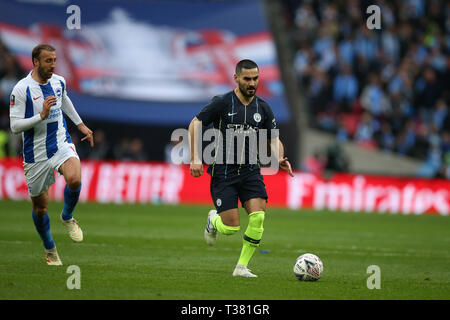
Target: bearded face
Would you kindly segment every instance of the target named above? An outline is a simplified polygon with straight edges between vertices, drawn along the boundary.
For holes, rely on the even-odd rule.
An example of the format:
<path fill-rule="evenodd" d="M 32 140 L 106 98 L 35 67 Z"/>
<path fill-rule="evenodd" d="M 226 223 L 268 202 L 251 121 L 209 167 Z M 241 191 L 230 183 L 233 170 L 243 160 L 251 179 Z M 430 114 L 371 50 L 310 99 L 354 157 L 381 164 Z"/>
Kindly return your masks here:
<path fill-rule="evenodd" d="M 56 65 L 56 53 L 53 51 L 42 50 L 41 55 L 40 53 L 39 59 L 35 59 L 35 69 L 41 79 L 45 81 L 51 78 L 54 72 Z"/>
<path fill-rule="evenodd" d="M 248 98 L 249 98 L 253 97 L 256 93 L 257 87 L 258 87 L 259 77 L 259 73 L 258 68 L 248 69 L 243 68 L 240 74 L 236 74 L 235 76 L 235 80 L 242 95 Z"/>

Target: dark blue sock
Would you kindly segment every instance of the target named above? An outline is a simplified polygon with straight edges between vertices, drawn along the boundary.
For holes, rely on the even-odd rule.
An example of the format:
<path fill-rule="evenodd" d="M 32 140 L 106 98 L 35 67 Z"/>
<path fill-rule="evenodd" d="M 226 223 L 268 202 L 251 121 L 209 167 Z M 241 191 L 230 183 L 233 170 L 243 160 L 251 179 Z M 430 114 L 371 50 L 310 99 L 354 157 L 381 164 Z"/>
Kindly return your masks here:
<path fill-rule="evenodd" d="M 63 220 L 68 220 L 72 219 L 73 215 L 73 212 L 75 207 L 78 202 L 81 189 L 81 183 L 79 188 L 75 190 L 70 189 L 66 183 L 66 185 L 64 191 L 64 207 L 62 212 L 62 216 Z"/>
<path fill-rule="evenodd" d="M 55 244 L 52 238 L 50 231 L 50 222 L 47 212 L 44 216 L 40 217 L 39 217 L 32 212 L 32 216 L 36 229 L 42 240 L 44 245 L 45 249 L 51 249 L 55 247 Z"/>

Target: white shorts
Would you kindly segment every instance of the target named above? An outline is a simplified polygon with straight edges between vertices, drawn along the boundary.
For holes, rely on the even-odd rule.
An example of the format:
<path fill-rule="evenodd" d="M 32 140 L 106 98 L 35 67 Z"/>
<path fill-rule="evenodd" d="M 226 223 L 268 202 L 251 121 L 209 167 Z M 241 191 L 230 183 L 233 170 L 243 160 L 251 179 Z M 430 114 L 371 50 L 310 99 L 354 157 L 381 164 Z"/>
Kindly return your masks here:
<path fill-rule="evenodd" d="M 34 163 L 24 163 L 24 172 L 29 194 L 32 198 L 38 196 L 45 192 L 55 181 L 54 170 L 58 171 L 60 166 L 71 157 L 79 158 L 74 145 L 70 143 L 65 143 L 50 159 Z"/>

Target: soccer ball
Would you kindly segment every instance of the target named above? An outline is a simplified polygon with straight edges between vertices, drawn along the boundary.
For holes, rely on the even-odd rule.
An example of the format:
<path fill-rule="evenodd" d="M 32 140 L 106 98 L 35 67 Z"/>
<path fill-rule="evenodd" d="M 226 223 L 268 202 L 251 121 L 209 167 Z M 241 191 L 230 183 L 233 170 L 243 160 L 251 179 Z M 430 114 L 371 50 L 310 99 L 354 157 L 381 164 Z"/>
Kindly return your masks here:
<path fill-rule="evenodd" d="M 298 280 L 303 281 L 314 281 L 318 280 L 321 276 L 323 272 L 323 264 L 319 257 L 311 253 L 307 253 L 302 255 L 297 258 L 293 268 L 294 273 Z"/>

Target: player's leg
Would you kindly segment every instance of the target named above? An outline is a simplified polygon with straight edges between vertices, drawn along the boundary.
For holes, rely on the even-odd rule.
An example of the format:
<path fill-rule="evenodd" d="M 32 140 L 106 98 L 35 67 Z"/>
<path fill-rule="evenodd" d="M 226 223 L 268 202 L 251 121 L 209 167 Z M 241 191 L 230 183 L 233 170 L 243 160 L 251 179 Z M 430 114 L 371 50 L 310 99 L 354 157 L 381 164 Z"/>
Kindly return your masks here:
<path fill-rule="evenodd" d="M 217 237 L 217 232 L 224 235 L 230 235 L 234 234 L 240 230 L 238 208 L 234 208 L 217 213 L 217 210 L 210 210 L 208 214 L 208 218 L 205 230 L 205 241 L 210 245 L 214 245 L 216 241 Z"/>
<path fill-rule="evenodd" d="M 73 216 L 73 212 L 78 201 L 81 190 L 81 165 L 79 159 L 72 157 L 64 162 L 59 168 L 59 172 L 63 175 L 66 182 L 64 193 L 64 206 L 63 210 L 62 215 L 63 220 L 70 220 Z"/>
<path fill-rule="evenodd" d="M 249 215 L 249 222 L 243 237 L 243 244 L 239 259 L 234 272 L 233 275 L 236 275 L 248 277 L 256 277 L 247 267 L 257 247 L 259 247 L 260 242 L 264 230 L 263 225 L 265 214 L 266 199 L 260 198 L 254 198 L 246 201 L 243 205 Z"/>
<path fill-rule="evenodd" d="M 236 233 L 240 228 L 240 224 L 238 208 L 232 208 L 234 209 L 229 209 L 221 212 L 212 218 L 212 223 L 219 233 L 226 235 L 230 235 Z"/>
<path fill-rule="evenodd" d="M 50 231 L 50 220 L 48 214 L 48 191 L 46 191 L 39 196 L 31 197 L 33 210 L 32 211 L 32 216 L 35 227 L 37 231 L 43 242 L 44 247 L 46 252 L 46 261 L 48 265 L 63 265 L 58 255 L 55 244 Z"/>
<path fill-rule="evenodd" d="M 53 170 L 47 160 L 35 163 L 24 163 L 24 171 L 30 197 L 32 201 L 32 217 L 36 230 L 43 242 L 46 253 L 46 260 L 48 265 L 63 265 L 57 253 L 55 244 L 50 231 L 50 220 L 48 214 L 48 204 L 49 198 L 48 193 L 48 189 L 55 181 Z"/>
<path fill-rule="evenodd" d="M 264 229 L 263 226 L 265 215 L 266 202 L 268 197 L 262 175 L 250 172 L 247 176 L 243 177 L 243 182 L 239 190 L 239 197 L 243 206 L 249 215 L 249 222 L 243 237 L 243 244 L 241 252 L 234 274 L 250 277 L 256 277 L 247 268 L 249 262 L 260 243 Z"/>
<path fill-rule="evenodd" d="M 231 182 L 214 178 L 211 182 L 211 195 L 216 208 L 216 210 L 211 210 L 208 214 L 208 218 L 204 234 L 206 243 L 210 245 L 215 244 L 217 237 L 217 233 L 225 235 L 230 235 L 234 234 L 240 230 L 240 225 L 238 207 L 238 193 L 235 185 Z"/>
<path fill-rule="evenodd" d="M 266 200 L 262 198 L 254 198 L 248 200 L 244 203 L 244 207 L 249 215 L 249 222 L 243 237 L 243 246 L 241 254 L 239 259 L 238 264 L 247 266 L 255 250 L 259 245 L 261 240 L 264 229 L 263 226 L 265 215 Z"/>
<path fill-rule="evenodd" d="M 61 220 L 67 229 L 72 240 L 76 242 L 81 242 L 83 239 L 83 233 L 77 222 L 73 217 L 73 212 L 78 202 L 81 189 L 81 167 L 80 160 L 76 157 L 70 157 L 59 166 L 58 170 L 64 177 L 66 184 L 64 191 L 64 206 L 61 215 Z"/>
<path fill-rule="evenodd" d="M 46 191 L 40 195 L 35 197 L 31 197 L 32 203 L 32 216 L 36 229 L 42 240 L 44 246 L 46 250 L 51 249 L 55 247 L 55 244 L 50 232 L 50 221 L 48 215 L 48 201 L 49 197 L 48 195 L 48 191 Z"/>

